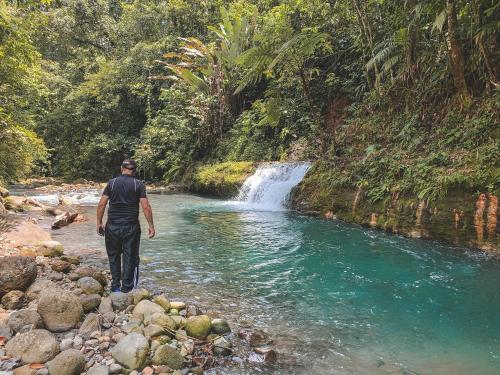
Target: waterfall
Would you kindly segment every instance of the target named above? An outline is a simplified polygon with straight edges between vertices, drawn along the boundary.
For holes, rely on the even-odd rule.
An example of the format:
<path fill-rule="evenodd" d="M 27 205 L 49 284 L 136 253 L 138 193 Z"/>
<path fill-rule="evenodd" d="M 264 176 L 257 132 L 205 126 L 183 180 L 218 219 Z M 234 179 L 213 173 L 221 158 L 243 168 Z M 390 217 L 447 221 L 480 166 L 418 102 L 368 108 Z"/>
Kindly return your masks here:
<path fill-rule="evenodd" d="M 277 163 L 266 163 L 259 166 L 253 175 L 248 178 L 241 187 L 237 200 L 245 203 L 260 209 L 269 210 L 277 210 L 284 209 L 289 201 L 291 192 L 294 187 L 300 183 L 310 166 L 310 164 L 305 162 L 295 163 Z"/>

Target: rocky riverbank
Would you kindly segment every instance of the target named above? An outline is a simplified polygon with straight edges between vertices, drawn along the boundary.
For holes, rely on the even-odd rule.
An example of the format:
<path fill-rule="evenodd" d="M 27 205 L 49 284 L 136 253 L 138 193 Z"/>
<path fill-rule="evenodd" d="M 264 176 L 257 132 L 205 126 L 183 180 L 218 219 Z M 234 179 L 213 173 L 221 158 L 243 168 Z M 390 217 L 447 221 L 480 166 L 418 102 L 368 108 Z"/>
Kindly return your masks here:
<path fill-rule="evenodd" d="M 44 374 L 59 375 L 143 374 L 201 374 L 215 368 L 258 366 L 272 363 L 277 355 L 270 346 L 271 340 L 265 332 L 248 327 L 235 332 L 230 323 L 218 316 L 204 314 L 201 308 L 157 292 L 139 289 L 127 294 L 108 292 L 109 275 L 106 270 L 84 264 L 85 257 L 65 255 L 61 244 L 50 239 L 50 235 L 31 220 L 35 217 L 18 216 L 31 211 L 26 206 L 23 214 L 11 214 L 10 221 L 23 218 L 2 234 L 0 264 L 0 375 Z M 39 231 L 38 240 L 22 239 L 30 235 L 32 231 L 18 228 L 28 224 Z M 16 242 L 9 237 L 17 230 Z M 47 215 L 42 211 L 33 210 L 40 215 Z"/>

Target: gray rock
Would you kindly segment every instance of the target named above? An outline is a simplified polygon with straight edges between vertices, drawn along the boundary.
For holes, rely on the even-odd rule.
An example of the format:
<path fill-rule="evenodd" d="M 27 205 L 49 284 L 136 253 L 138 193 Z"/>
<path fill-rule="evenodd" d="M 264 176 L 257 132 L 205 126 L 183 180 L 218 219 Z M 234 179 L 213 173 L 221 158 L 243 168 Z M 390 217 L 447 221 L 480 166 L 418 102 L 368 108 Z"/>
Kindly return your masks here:
<path fill-rule="evenodd" d="M 4 336 L 7 341 L 11 339 L 12 335 L 12 331 L 11 327 L 7 324 L 0 324 L 0 336 Z"/>
<path fill-rule="evenodd" d="M 52 360 L 48 364 L 48 369 L 50 374 L 65 375 L 80 375 L 84 371 L 85 365 L 85 358 L 83 354 L 78 350 L 74 349 L 69 349 L 64 351 L 59 354 Z"/>
<path fill-rule="evenodd" d="M 73 344 L 73 339 L 71 338 L 65 338 L 67 339 L 63 339 L 60 344 L 60 351 L 63 351 L 72 348 Z"/>
<path fill-rule="evenodd" d="M 90 368 L 87 372 L 87 375 L 109 375 L 109 369 L 107 366 L 103 365 L 94 365 L 94 366 Z"/>
<path fill-rule="evenodd" d="M 57 288 L 57 285 L 53 282 L 49 280 L 43 279 L 38 279 L 27 289 L 26 293 L 26 297 L 31 301 L 39 298 L 40 293 L 45 290 Z"/>
<path fill-rule="evenodd" d="M 4 295 L 1 299 L 1 302 L 6 309 L 11 310 L 19 309 L 23 307 L 25 305 L 26 301 L 25 296 L 23 292 L 18 290 L 13 290 Z"/>
<path fill-rule="evenodd" d="M 72 272 L 68 274 L 68 278 L 72 281 L 77 281 L 80 277 L 81 276 L 76 273 Z"/>
<path fill-rule="evenodd" d="M 40 295 L 40 297 L 37 310 L 42 318 L 45 325 L 50 331 L 57 332 L 63 332 L 73 328 L 80 320 L 83 314 L 83 310 L 81 302 L 74 294 L 62 289 L 51 289 L 43 291 Z"/>
<path fill-rule="evenodd" d="M 204 314 L 203 313 L 201 309 L 194 305 L 188 305 L 186 309 L 186 318 L 188 318 L 192 316 L 196 316 Z"/>
<path fill-rule="evenodd" d="M 98 281 L 103 287 L 107 285 L 107 279 L 103 272 L 101 270 L 89 267 L 84 266 L 80 266 L 73 271 L 75 274 L 79 275 L 80 278 L 86 277 L 90 277 Z"/>
<path fill-rule="evenodd" d="M 131 293 L 114 292 L 110 294 L 110 297 L 112 302 L 112 306 L 115 311 L 122 311 L 126 309 L 129 305 L 133 304 L 133 297 Z"/>
<path fill-rule="evenodd" d="M 144 335 L 149 338 L 162 335 L 166 333 L 165 329 L 163 327 L 153 324 L 148 324 L 144 329 Z"/>
<path fill-rule="evenodd" d="M 47 368 L 41 368 L 36 371 L 36 375 L 49 375 L 49 372 Z"/>
<path fill-rule="evenodd" d="M 82 307 L 85 313 L 87 313 L 94 310 L 99 307 L 99 306 L 101 302 L 101 296 L 97 294 L 93 294 L 87 295 L 88 294 L 83 294 L 79 297 L 81 304 L 82 302 Z"/>
<path fill-rule="evenodd" d="M 76 349 L 80 349 L 82 347 L 83 343 L 83 339 L 82 337 L 77 335 L 77 336 L 74 337 L 73 342 L 73 347 Z"/>
<path fill-rule="evenodd" d="M 144 336 L 137 333 L 131 333 L 120 340 L 115 347 L 111 348 L 111 353 L 114 359 L 122 365 L 131 370 L 142 368 L 146 362 L 149 351 L 149 345 L 148 341 Z"/>
<path fill-rule="evenodd" d="M 231 332 L 231 327 L 230 329 L 228 322 L 223 319 L 222 319 L 217 318 L 212 320 L 211 325 L 211 331 L 216 334 L 220 334 L 218 335 L 229 333 Z"/>
<path fill-rule="evenodd" d="M 112 301 L 110 297 L 103 297 L 99 306 L 98 310 L 100 314 L 113 313 Z"/>
<path fill-rule="evenodd" d="M 166 311 L 161 306 L 155 303 L 148 300 L 141 300 L 135 307 L 133 311 L 133 316 L 136 317 L 140 318 L 141 316 L 145 319 L 143 320 L 148 320 L 148 317 L 155 313 L 163 313 Z"/>
<path fill-rule="evenodd" d="M 47 276 L 51 279 L 49 280 L 56 281 L 62 281 L 64 277 L 63 276 L 61 273 L 52 273 Z"/>
<path fill-rule="evenodd" d="M 87 339 L 91 336 L 93 332 L 97 331 L 100 329 L 101 319 L 99 315 L 94 313 L 89 313 L 86 317 L 79 330 L 79 336 L 81 336 L 86 339 Z"/>
<path fill-rule="evenodd" d="M 33 282 L 36 278 L 37 274 L 37 267 L 34 259 L 28 257 L 16 256 L 11 256 L 9 257 L 4 257 L 0 258 L 0 297 L 13 290 L 25 291 Z"/>
<path fill-rule="evenodd" d="M 6 347 L 5 347 L 7 355 L 20 358 L 23 363 L 44 363 L 54 358 L 59 351 L 59 345 L 55 337 L 48 331 L 40 329 L 36 329 L 28 332 L 17 335 L 7 342 Z"/>
<path fill-rule="evenodd" d="M 95 279 L 91 277 L 87 276 L 80 278 L 77 282 L 77 286 L 81 289 L 84 294 L 102 294 L 103 290 L 103 288 L 101 284 Z"/>
<path fill-rule="evenodd" d="M 173 348 L 168 345 L 161 345 L 156 351 L 153 357 L 153 364 L 158 365 L 165 365 L 175 370 L 179 369 L 183 366 L 184 359 L 180 352 Z"/>
<path fill-rule="evenodd" d="M 20 332 L 25 326 L 29 326 L 32 328 L 39 328 L 43 327 L 43 322 L 41 317 L 36 310 L 30 309 L 24 309 L 12 312 L 7 319 L 7 323 L 11 329 L 15 333 Z"/>
<path fill-rule="evenodd" d="M 112 374 L 120 374 L 122 370 L 122 366 L 118 364 L 114 363 L 109 366 L 109 373 Z"/>

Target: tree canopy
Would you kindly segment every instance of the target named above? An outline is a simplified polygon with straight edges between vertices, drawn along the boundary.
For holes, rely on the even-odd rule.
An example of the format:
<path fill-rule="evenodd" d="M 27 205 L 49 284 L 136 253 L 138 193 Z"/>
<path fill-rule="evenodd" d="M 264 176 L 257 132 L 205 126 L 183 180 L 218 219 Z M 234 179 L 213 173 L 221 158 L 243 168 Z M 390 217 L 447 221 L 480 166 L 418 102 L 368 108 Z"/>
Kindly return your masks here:
<path fill-rule="evenodd" d="M 120 160 L 128 155 L 139 160 L 141 177 L 151 180 L 173 181 L 182 177 L 194 163 L 212 161 L 319 159 L 338 169 L 335 183 L 377 186 L 372 197 L 378 199 L 392 192 L 406 189 L 430 197 L 440 190 L 430 181 L 465 181 L 471 186 L 482 184 L 498 187 L 498 116 L 500 3 L 495 0 L 405 0 L 338 0 L 326 1 L 312 0 L 250 1 L 124 0 L 0 1 L 0 180 L 14 180 L 32 171 L 65 176 L 104 179 L 115 173 Z M 424 182 L 418 188 L 404 185 L 415 177 Z"/>

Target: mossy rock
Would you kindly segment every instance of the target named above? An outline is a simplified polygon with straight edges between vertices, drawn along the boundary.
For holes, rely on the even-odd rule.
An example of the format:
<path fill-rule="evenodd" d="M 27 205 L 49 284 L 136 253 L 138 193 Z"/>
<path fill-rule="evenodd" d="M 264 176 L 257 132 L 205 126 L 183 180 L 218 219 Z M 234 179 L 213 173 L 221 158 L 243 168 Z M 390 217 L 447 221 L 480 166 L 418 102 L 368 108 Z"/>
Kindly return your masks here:
<path fill-rule="evenodd" d="M 195 316 L 188 318 L 185 324 L 185 329 L 188 336 L 193 337 L 197 339 L 205 339 L 211 330 L 211 319 L 206 315 L 198 315 L 200 316 Z"/>
<path fill-rule="evenodd" d="M 183 364 L 184 360 L 183 356 L 181 355 L 179 351 L 173 348 L 168 345 L 161 345 L 156 351 L 154 355 L 152 360 L 154 365 L 165 365 L 169 367 L 174 370 L 181 369 Z"/>

